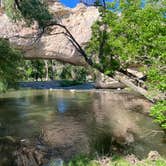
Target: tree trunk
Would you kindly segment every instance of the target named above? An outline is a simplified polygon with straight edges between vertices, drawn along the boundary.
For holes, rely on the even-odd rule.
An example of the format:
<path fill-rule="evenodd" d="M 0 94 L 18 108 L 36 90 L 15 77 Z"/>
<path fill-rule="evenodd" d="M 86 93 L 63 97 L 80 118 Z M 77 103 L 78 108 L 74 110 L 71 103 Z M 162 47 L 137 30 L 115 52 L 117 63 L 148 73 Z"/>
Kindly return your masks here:
<path fill-rule="evenodd" d="M 45 80 L 48 81 L 48 76 L 49 78 L 48 73 L 48 61 L 46 60 L 44 60 L 45 65 L 45 69 L 46 75 L 45 76 Z"/>
<path fill-rule="evenodd" d="M 51 79 L 54 80 L 54 76 L 56 69 L 56 63 L 55 65 L 54 60 L 51 60 Z"/>
<path fill-rule="evenodd" d="M 124 84 L 128 87 L 129 87 L 135 91 L 146 97 L 146 98 L 152 102 L 154 102 L 153 99 L 152 100 L 149 96 L 148 98 L 148 92 L 144 89 L 135 85 L 136 84 L 132 83 L 132 81 L 125 75 L 124 74 L 117 71 L 116 70 L 114 77 L 113 76 L 114 79 L 119 81 Z"/>

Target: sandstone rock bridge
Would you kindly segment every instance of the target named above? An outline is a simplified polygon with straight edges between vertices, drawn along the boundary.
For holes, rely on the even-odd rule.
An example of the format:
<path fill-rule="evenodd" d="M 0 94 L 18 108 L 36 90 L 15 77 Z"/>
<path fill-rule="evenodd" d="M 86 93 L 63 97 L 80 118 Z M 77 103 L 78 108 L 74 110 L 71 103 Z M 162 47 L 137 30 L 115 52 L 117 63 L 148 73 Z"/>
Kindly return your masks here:
<path fill-rule="evenodd" d="M 31 27 L 27 27 L 24 23 L 15 23 L 10 20 L 4 13 L 0 13 L 0 37 L 5 38 L 9 38 L 10 42 L 18 48 L 20 48 L 24 51 L 24 55 L 26 59 L 55 59 L 59 61 L 70 63 L 76 65 L 85 65 L 86 63 L 77 50 L 73 46 L 69 40 L 63 34 L 53 35 L 44 34 L 39 41 L 34 44 L 33 42 L 34 40 L 33 36 L 37 33 L 37 28 L 36 24 Z M 52 2 L 49 7 L 55 16 L 55 18 L 59 20 L 61 24 L 65 25 L 80 45 L 83 46 L 88 42 L 91 36 L 91 27 L 94 22 L 98 19 L 99 15 L 97 8 L 92 6 L 88 7 L 81 3 L 74 8 L 69 8 L 64 6 L 59 2 Z M 62 31 L 62 29 L 58 27 L 53 27 L 53 31 L 50 33 L 58 33 Z"/>

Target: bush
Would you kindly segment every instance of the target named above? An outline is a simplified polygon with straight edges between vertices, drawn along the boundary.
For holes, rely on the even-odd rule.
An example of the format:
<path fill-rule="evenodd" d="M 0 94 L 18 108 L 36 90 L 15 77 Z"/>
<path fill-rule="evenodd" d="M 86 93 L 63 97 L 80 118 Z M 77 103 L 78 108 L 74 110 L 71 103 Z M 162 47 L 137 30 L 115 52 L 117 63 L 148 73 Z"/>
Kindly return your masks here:
<path fill-rule="evenodd" d="M 22 62 L 22 56 L 20 51 L 10 46 L 9 41 L 5 39 L 0 38 L 0 92 L 5 91 L 7 89 L 12 87 L 16 88 L 17 84 L 16 83 L 22 76 L 21 66 Z"/>
<path fill-rule="evenodd" d="M 160 101 L 151 108 L 151 115 L 155 118 L 155 122 L 159 123 L 162 128 L 166 131 L 166 100 L 162 100 L 164 101 Z"/>

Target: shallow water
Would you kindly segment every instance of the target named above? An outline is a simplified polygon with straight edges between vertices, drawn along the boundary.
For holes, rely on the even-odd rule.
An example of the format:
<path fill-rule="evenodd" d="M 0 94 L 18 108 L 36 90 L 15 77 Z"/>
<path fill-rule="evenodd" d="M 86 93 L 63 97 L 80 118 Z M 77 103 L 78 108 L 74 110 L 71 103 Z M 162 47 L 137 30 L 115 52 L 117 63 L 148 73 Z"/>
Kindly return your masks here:
<path fill-rule="evenodd" d="M 148 152 L 152 150 L 157 150 L 162 156 L 166 157 L 166 144 L 163 143 L 163 133 L 157 125 L 153 123 L 151 118 L 140 112 L 148 113 L 151 104 L 143 98 L 132 93 L 111 91 L 97 91 L 93 90 L 87 91 L 53 90 L 54 91 L 44 90 L 23 90 L 21 91 L 15 91 L 0 95 L 0 137 L 9 135 L 18 137 L 23 139 L 28 138 L 32 139 L 42 131 L 44 132 L 45 141 L 49 143 L 56 150 L 54 155 L 63 158 L 70 158 L 76 154 L 89 152 L 92 148 L 96 147 L 96 144 L 100 145 L 102 141 L 117 140 L 115 141 L 121 144 L 132 144 L 132 152 L 141 158 L 147 157 Z"/>

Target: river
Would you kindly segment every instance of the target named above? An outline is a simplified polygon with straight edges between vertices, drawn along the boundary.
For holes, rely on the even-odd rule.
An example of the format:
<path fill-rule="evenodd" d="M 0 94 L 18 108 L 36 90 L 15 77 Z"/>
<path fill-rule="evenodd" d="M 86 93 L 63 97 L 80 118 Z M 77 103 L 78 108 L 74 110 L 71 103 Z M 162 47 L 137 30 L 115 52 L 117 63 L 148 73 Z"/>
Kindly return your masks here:
<path fill-rule="evenodd" d="M 97 150 L 101 153 L 108 149 L 111 151 L 111 142 L 115 142 L 129 148 L 127 151 L 130 152 L 130 149 L 137 157 L 142 158 L 146 157 L 150 150 L 157 150 L 163 157 L 166 157 L 166 145 L 163 141 L 164 134 L 157 124 L 155 124 L 151 118 L 147 114 L 151 105 L 146 99 L 136 94 L 123 91 L 99 90 L 78 91 L 70 90 L 20 90 L 18 91 L 11 91 L 0 95 L 0 137 L 9 136 L 17 137 L 21 139 L 33 139 L 42 131 L 44 134 L 44 139 L 52 148 L 57 149 L 54 155 L 65 160 L 70 158 L 77 154 L 86 153 Z M 0 157 L 1 158 L 3 152 L 1 152 Z"/>

